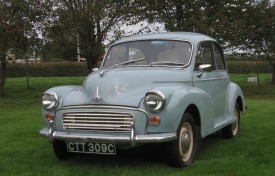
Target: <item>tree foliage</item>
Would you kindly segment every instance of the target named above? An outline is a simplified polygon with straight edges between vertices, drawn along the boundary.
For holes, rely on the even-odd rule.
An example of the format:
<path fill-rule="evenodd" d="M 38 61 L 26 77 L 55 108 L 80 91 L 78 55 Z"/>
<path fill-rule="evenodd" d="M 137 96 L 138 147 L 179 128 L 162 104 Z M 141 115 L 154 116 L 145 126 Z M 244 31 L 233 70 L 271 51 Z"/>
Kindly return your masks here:
<path fill-rule="evenodd" d="M 78 54 L 76 48 L 79 47 L 81 56 L 86 58 L 88 69 L 91 69 L 97 65 L 99 57 L 103 55 L 104 51 L 104 41 L 111 40 L 109 34 L 115 39 L 123 37 L 126 33 L 119 27 L 124 26 L 130 26 L 145 20 L 148 23 L 159 23 L 164 25 L 167 31 L 181 31 L 198 32 L 210 35 L 215 38 L 226 47 L 241 47 L 251 49 L 256 55 L 260 55 L 265 57 L 273 67 L 273 83 L 275 83 L 275 60 L 274 56 L 275 40 L 275 18 L 274 1 L 266 0 L 166 0 L 61 0 L 0 0 L 0 57 L 1 67 L 0 94 L 3 93 L 5 81 L 5 71 L 7 66 L 5 61 L 7 52 L 11 52 L 22 59 L 30 57 L 30 55 L 38 55 L 45 60 L 55 59 L 53 58 L 70 59 Z M 140 28 L 145 28 L 148 26 L 144 26 Z"/>
<path fill-rule="evenodd" d="M 203 33 L 211 36 L 216 39 L 225 47 L 231 48 L 250 49 L 257 55 L 265 56 L 273 68 L 273 75 L 272 82 L 275 83 L 275 66 L 274 51 L 275 29 L 274 25 L 275 21 L 274 12 L 274 2 L 267 0 L 210 0 L 166 0 L 162 1 L 154 0 L 139 0 L 141 1 L 134 1 L 141 6 L 140 11 L 140 15 L 144 10 L 143 18 L 153 21 L 163 23 L 167 31 L 186 31 Z"/>
<path fill-rule="evenodd" d="M 139 0 L 141 1 L 136 1 L 134 2 L 138 4 L 135 6 L 140 6 L 139 10 L 141 15 L 144 19 L 148 19 L 151 22 L 155 21 L 158 22 L 163 23 L 165 26 L 166 30 L 171 31 L 190 31 L 190 32 L 194 31 L 197 26 L 198 28 L 198 23 L 202 14 L 202 10 L 199 8 L 202 7 L 202 2 L 197 0 L 195 1 L 187 0 L 189 1 L 179 0 L 166 0 L 162 1 L 154 0 Z"/>
<path fill-rule="evenodd" d="M 0 90 L 0 95 L 4 95 L 4 89 L 6 77 L 6 69 L 7 65 L 6 60 L 6 56 L 9 49 L 13 48 L 13 47 L 16 43 L 20 43 L 23 41 L 22 34 L 22 30 L 17 19 L 13 17 L 15 13 L 13 9 L 12 8 L 12 3 L 7 1 L 0 1 L 0 36 L 1 40 L 0 45 L 0 55 L 1 69 Z"/>
<path fill-rule="evenodd" d="M 108 33 L 119 22 L 124 20 L 130 7 L 129 1 L 125 0 L 80 0 L 76 1 L 72 0 L 56 0 L 53 5 L 53 9 L 55 9 L 53 13 L 53 18 L 54 20 L 49 28 L 48 38 L 55 39 L 59 41 L 63 41 L 68 47 L 70 54 L 76 55 L 76 49 L 75 49 L 78 44 L 81 49 L 81 55 L 86 58 L 88 66 L 90 70 L 97 65 L 98 58 L 104 53 L 103 42 L 106 38 Z M 79 39 L 79 43 L 77 42 Z"/>
<path fill-rule="evenodd" d="M 164 24 L 167 31 L 181 31 L 198 32 L 206 34 L 211 36 L 216 39 L 220 42 L 225 43 L 232 45 L 238 45 L 241 43 L 237 40 L 240 38 L 241 32 L 245 28 L 244 24 L 246 13 L 249 7 L 253 2 L 250 0 L 211 0 L 213 1 L 205 0 L 167 0 L 163 1 L 153 0 L 143 0 L 135 2 L 143 7 L 141 12 L 145 11 L 143 17 L 151 21 L 156 21 Z"/>
<path fill-rule="evenodd" d="M 245 38 L 243 39 L 245 46 L 253 50 L 255 54 L 260 56 L 265 57 L 272 67 L 273 69 L 272 79 L 272 83 L 275 84 L 275 4 L 273 4 L 269 1 L 267 0 L 263 0 L 261 1 L 255 5 L 251 6 L 248 12 L 250 18 L 247 18 L 245 25 L 247 28 Z"/>
<path fill-rule="evenodd" d="M 4 90 L 6 75 L 6 69 L 7 65 L 6 62 L 6 58 L 7 52 L 12 52 L 19 57 L 25 60 L 27 55 L 32 55 L 37 47 L 37 30 L 40 22 L 43 16 L 42 7 L 41 1 L 37 0 L 0 0 L 0 36 L 1 40 L 0 45 L 1 70 L 0 93 L 2 95 L 4 94 Z M 27 82 L 27 87 L 29 87 L 28 72 L 26 72 Z"/>

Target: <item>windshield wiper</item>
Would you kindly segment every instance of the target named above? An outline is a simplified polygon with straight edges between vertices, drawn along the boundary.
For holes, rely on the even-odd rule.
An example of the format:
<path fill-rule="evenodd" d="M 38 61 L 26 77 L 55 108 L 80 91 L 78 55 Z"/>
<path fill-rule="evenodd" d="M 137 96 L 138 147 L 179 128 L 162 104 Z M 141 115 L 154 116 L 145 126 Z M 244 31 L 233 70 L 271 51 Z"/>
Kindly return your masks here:
<path fill-rule="evenodd" d="M 153 62 L 149 65 L 151 66 L 156 65 L 167 65 L 180 66 L 184 66 L 186 65 L 182 63 L 170 62 Z"/>
<path fill-rule="evenodd" d="M 140 61 L 145 60 L 145 58 L 141 58 L 141 59 L 132 60 L 120 63 L 114 65 L 113 68 L 115 68 L 115 67 L 129 64 L 134 63 Z"/>

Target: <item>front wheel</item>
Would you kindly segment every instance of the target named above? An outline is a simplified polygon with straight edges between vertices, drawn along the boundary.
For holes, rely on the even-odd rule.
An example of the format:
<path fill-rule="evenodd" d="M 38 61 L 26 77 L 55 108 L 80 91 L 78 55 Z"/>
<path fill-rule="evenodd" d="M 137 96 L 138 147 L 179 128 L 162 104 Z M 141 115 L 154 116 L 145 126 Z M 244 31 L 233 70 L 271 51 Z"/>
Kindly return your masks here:
<path fill-rule="evenodd" d="M 178 138 L 174 141 L 170 143 L 169 144 L 168 150 L 169 154 L 170 162 L 173 166 L 180 167 L 180 168 L 188 166 L 193 162 L 196 153 L 197 145 L 197 136 L 195 123 L 193 118 L 191 114 L 187 113 L 185 113 L 181 122 L 178 129 L 177 134 Z"/>
<path fill-rule="evenodd" d="M 70 153 L 68 152 L 67 151 L 66 143 L 63 141 L 58 140 L 54 140 L 53 143 L 53 149 L 55 154 L 58 159 L 62 160 L 66 160 L 70 158 Z"/>

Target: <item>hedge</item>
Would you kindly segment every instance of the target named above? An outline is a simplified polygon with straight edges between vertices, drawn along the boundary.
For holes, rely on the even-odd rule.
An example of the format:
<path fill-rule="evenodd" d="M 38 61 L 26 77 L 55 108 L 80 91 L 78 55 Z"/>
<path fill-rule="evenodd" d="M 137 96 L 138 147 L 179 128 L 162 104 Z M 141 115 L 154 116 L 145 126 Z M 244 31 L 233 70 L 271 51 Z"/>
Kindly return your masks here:
<path fill-rule="evenodd" d="M 68 77 L 85 76 L 89 74 L 90 72 L 87 68 L 87 67 L 86 63 L 63 62 L 55 62 L 53 63 L 35 63 L 29 64 L 29 71 L 30 77 Z M 243 74 L 256 73 L 257 73 L 257 69 L 259 68 L 259 73 L 271 73 L 272 69 L 269 63 L 264 61 L 259 62 L 253 61 L 228 61 L 227 64 L 229 73 Z M 26 65 L 24 64 L 8 64 L 7 67 L 7 77 L 24 77 L 25 75 L 25 71 Z"/>
<path fill-rule="evenodd" d="M 62 62 L 54 62 L 50 63 L 30 63 L 29 66 L 29 73 L 30 77 L 68 77 L 85 76 L 90 73 L 89 72 L 89 71 L 86 63 L 63 62 Z M 7 77 L 24 77 L 25 75 L 26 64 L 8 64 L 7 69 Z"/>
<path fill-rule="evenodd" d="M 270 64 L 266 61 L 228 61 L 227 64 L 228 68 L 228 72 L 230 73 L 239 74 L 243 74 L 258 73 L 256 72 L 263 73 L 272 73 L 272 68 Z"/>

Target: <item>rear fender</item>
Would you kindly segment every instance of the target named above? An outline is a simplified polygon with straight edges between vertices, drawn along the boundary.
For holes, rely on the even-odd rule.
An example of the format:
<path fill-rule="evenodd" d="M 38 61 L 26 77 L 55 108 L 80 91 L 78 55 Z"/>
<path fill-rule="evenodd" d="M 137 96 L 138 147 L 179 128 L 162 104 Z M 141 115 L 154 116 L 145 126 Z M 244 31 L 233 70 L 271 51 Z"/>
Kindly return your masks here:
<path fill-rule="evenodd" d="M 237 102 L 239 106 L 240 110 L 240 111 L 245 112 L 246 108 L 244 96 L 242 91 L 240 87 L 236 84 L 231 82 L 229 86 L 229 90 L 228 97 L 229 101 L 228 102 L 228 109 L 229 121 L 233 121 L 234 115 L 234 111 L 236 103 Z"/>

